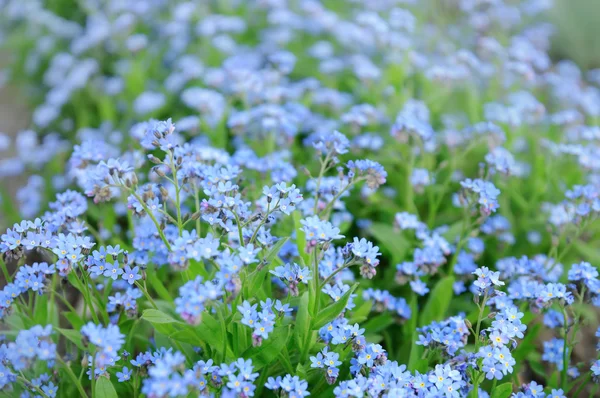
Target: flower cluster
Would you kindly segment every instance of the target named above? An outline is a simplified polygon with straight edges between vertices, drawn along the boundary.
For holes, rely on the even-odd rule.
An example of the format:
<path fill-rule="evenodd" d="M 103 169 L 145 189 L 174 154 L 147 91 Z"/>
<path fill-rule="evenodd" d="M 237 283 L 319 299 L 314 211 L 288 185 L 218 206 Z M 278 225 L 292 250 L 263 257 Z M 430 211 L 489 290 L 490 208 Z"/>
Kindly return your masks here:
<path fill-rule="evenodd" d="M 123 335 L 118 327 L 114 325 L 110 325 L 106 328 L 91 322 L 82 327 L 81 332 L 82 337 L 96 348 L 94 355 L 90 356 L 90 369 L 88 373 L 91 376 L 93 368 L 94 378 L 108 373 L 107 369 L 115 365 L 120 358 L 119 351 L 122 348 L 125 341 L 125 335 Z"/>
<path fill-rule="evenodd" d="M 597 349 L 575 349 L 600 303 L 599 258 L 597 254 L 600 207 L 600 71 L 580 67 L 563 55 L 559 62 L 548 54 L 559 45 L 562 25 L 548 20 L 550 1 L 455 0 L 441 9 L 435 1 L 230 1 L 84 2 L 0 0 L 0 44 L 10 47 L 0 82 L 25 90 L 32 113 L 28 131 L 0 133 L 0 178 L 11 182 L 9 189 L 0 188 L 0 323 L 7 336 L 0 337 L 0 390 L 9 396 L 147 396 L 151 398 L 198 396 L 236 396 L 434 397 L 499 396 L 536 397 L 598 394 L 589 381 L 600 381 Z M 441 14 L 424 20 L 432 8 Z"/>
<path fill-rule="evenodd" d="M 261 312 L 257 311 L 257 304 L 251 305 L 248 301 L 244 301 L 238 308 L 239 313 L 242 315 L 241 323 L 251 328 L 252 330 L 252 338 L 253 346 L 261 346 L 263 339 L 268 339 L 269 335 L 274 329 L 275 322 L 277 315 L 284 315 L 291 310 L 288 304 L 283 304 L 279 299 L 274 302 L 270 299 L 265 302 L 261 302 Z"/>
<path fill-rule="evenodd" d="M 461 182 L 461 186 L 469 193 L 463 197 L 470 205 L 473 201 L 470 199 L 473 195 L 479 207 L 479 209 L 482 214 L 487 216 L 494 212 L 499 208 L 499 204 L 497 200 L 500 190 L 498 190 L 492 182 L 480 179 L 470 180 L 472 179 L 467 179 Z"/>
<path fill-rule="evenodd" d="M 37 325 L 29 329 L 20 331 L 17 336 L 14 342 L 4 343 L 0 346 L 0 388 L 4 389 L 16 383 L 18 375 L 29 369 L 34 369 L 37 361 L 41 361 L 46 363 L 46 368 L 53 368 L 57 355 L 57 348 L 51 337 L 53 332 L 51 324 L 44 327 Z M 36 384 L 32 384 L 36 387 L 33 392 L 43 391 L 46 395 L 52 397 L 56 396 L 57 388 L 51 379 L 49 375 L 45 374 L 39 377 Z"/>

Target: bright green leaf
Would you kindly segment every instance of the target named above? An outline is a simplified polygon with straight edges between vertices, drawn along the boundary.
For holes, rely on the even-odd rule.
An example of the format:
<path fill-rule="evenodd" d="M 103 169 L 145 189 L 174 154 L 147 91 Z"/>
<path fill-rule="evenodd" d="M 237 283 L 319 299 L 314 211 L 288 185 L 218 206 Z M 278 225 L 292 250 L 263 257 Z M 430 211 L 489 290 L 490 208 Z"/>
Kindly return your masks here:
<path fill-rule="evenodd" d="M 304 231 L 302 231 L 302 224 L 300 223 L 301 217 L 301 213 L 298 211 L 294 211 L 293 215 L 294 225 L 296 232 L 296 242 L 299 253 L 305 265 L 309 265 L 310 261 L 308 253 L 306 251 L 306 237 Z"/>
<path fill-rule="evenodd" d="M 153 324 L 160 324 L 177 323 L 180 322 L 176 320 L 169 315 L 164 313 L 161 311 L 154 309 L 147 309 L 142 313 L 142 318 L 149 322 Z"/>
<path fill-rule="evenodd" d="M 54 328 L 58 331 L 69 340 L 74 343 L 77 347 L 78 348 L 83 351 L 85 348 L 82 342 L 82 337 L 80 331 L 71 329 Z"/>
<path fill-rule="evenodd" d="M 286 344 L 289 336 L 290 326 L 276 327 L 273 332 L 269 334 L 268 339 L 263 340 L 262 344 L 257 347 L 251 347 L 241 356 L 246 359 L 252 359 L 255 369 L 257 370 L 270 364 L 279 356 Z"/>
<path fill-rule="evenodd" d="M 509 383 L 504 383 L 498 386 L 493 390 L 491 394 L 491 398 L 508 398 L 512 393 L 512 383 L 508 382 Z"/>
<path fill-rule="evenodd" d="M 318 329 L 337 318 L 344 310 L 347 304 L 350 297 L 358 286 L 358 284 L 354 284 L 340 299 L 322 310 L 318 314 L 313 322 L 312 329 Z"/>
<path fill-rule="evenodd" d="M 454 276 L 447 276 L 438 282 L 429 294 L 429 298 L 422 312 L 420 319 L 420 325 L 422 326 L 427 325 L 434 321 L 441 321 L 445 316 L 453 296 L 453 292 Z"/>
<path fill-rule="evenodd" d="M 109 378 L 103 377 L 99 377 L 96 383 L 94 394 L 94 397 L 99 398 L 118 398 L 117 393 L 112 383 Z"/>
<path fill-rule="evenodd" d="M 410 246 L 410 244 L 407 239 L 390 225 L 379 223 L 374 223 L 370 226 L 369 231 L 377 240 L 382 251 L 388 251 L 391 256 L 394 263 L 399 262 L 404 258 Z"/>

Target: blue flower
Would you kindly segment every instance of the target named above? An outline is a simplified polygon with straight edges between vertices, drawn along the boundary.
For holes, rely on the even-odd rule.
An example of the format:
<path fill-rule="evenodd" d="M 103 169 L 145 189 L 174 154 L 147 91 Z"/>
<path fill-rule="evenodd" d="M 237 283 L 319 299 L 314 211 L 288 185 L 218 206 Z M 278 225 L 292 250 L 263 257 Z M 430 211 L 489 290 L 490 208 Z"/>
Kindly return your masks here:
<path fill-rule="evenodd" d="M 119 382 L 122 382 L 129 381 L 131 377 L 132 370 L 130 370 L 126 367 L 123 367 L 122 371 L 121 372 L 117 372 L 116 375 L 118 379 Z"/>
<path fill-rule="evenodd" d="M 138 280 L 142 278 L 142 277 L 139 273 L 139 267 L 137 266 L 133 267 L 135 268 L 130 268 L 130 266 L 128 265 L 124 267 L 124 268 L 122 276 L 123 280 L 127 281 L 130 285 L 132 285 Z"/>

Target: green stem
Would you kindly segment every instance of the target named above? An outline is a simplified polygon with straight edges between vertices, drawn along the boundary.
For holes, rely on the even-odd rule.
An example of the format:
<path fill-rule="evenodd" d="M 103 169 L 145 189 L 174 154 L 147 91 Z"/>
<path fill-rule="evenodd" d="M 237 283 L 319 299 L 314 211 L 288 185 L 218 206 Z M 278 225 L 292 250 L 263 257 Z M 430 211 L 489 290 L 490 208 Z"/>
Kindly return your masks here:
<path fill-rule="evenodd" d="M 12 279 L 10 274 L 4 261 L 0 255 L 0 266 L 2 270 L 4 277 L 7 283 L 8 284 L 12 283 Z"/>
<path fill-rule="evenodd" d="M 314 246 L 314 254 L 313 273 L 313 277 L 315 288 L 315 300 L 314 307 L 315 305 L 314 311 L 315 317 L 319 310 L 320 304 L 320 286 L 319 281 L 320 279 L 318 266 L 319 266 L 318 250 L 318 246 Z"/>
<path fill-rule="evenodd" d="M 90 296 L 88 287 L 79 277 L 76 270 L 74 270 L 73 273 L 74 276 L 80 286 L 81 290 L 80 290 L 83 296 L 85 304 L 86 304 L 90 311 L 91 315 L 93 319 L 96 324 L 100 324 L 100 323 L 99 319 L 94 309 L 94 307 Z"/>
<path fill-rule="evenodd" d="M 242 226 L 240 222 L 240 220 L 236 212 L 234 211 L 232 211 L 233 214 L 235 218 L 238 230 L 238 232 L 240 244 L 243 248 L 245 246 L 244 242 Z"/>
<path fill-rule="evenodd" d="M 327 165 L 329 162 L 330 157 L 330 153 L 328 153 L 325 158 L 325 160 L 321 162 L 321 167 L 318 178 L 317 179 L 315 193 L 315 200 L 313 208 L 313 214 L 317 214 L 317 210 L 319 198 L 319 192 L 321 184 L 322 178 L 324 174 L 327 169 Z"/>
<path fill-rule="evenodd" d="M 575 397 L 579 397 L 582 390 L 587 386 L 589 381 L 592 377 L 592 373 L 588 373 L 584 379 L 582 380 L 580 385 L 573 395 L 571 396 Z"/>
<path fill-rule="evenodd" d="M 149 216 L 155 225 L 156 228 L 161 238 L 169 251 L 172 251 L 171 247 L 164 233 L 160 227 L 160 225 L 154 215 L 147 206 L 146 204 L 138 194 L 132 189 L 130 189 L 131 194 L 135 197 L 142 206 L 147 215 Z"/>
<path fill-rule="evenodd" d="M 140 289 L 144 295 L 148 300 L 150 302 L 154 309 L 158 309 L 158 308 L 152 297 L 150 295 L 147 290 L 144 281 L 144 285 L 143 285 L 137 281 L 135 283 Z"/>
<path fill-rule="evenodd" d="M 327 219 L 328 218 L 330 209 L 332 208 L 336 201 L 340 198 L 342 194 L 346 192 L 353 184 L 362 179 L 358 179 L 354 181 L 351 181 L 339 192 L 334 197 L 328 204 L 320 213 L 323 214 L 327 215 Z"/>
<path fill-rule="evenodd" d="M 196 212 L 200 212 L 200 206 L 199 193 L 198 188 L 197 188 L 195 183 L 193 183 L 195 205 L 195 207 Z M 201 234 L 201 225 L 200 218 L 196 218 L 196 231 L 199 238 Z"/>
<path fill-rule="evenodd" d="M 170 155 L 170 160 L 173 176 L 173 182 L 175 186 L 175 192 L 176 196 L 175 200 L 177 216 L 177 224 L 180 237 L 182 235 L 183 227 L 181 214 L 180 201 L 180 187 L 178 183 L 177 174 L 177 168 L 175 164 L 173 152 L 171 150 Z"/>
<path fill-rule="evenodd" d="M 407 167 L 405 168 L 406 172 L 406 178 L 404 186 L 404 197 L 406 201 L 406 208 L 411 211 L 418 214 L 417 208 L 414 202 L 414 194 L 413 187 L 411 183 L 411 177 L 416 158 L 416 156 L 412 148 L 409 148 L 409 155 Z"/>
<path fill-rule="evenodd" d="M 83 397 L 87 398 L 87 394 L 85 390 L 76 376 L 70 366 L 65 363 L 63 359 L 59 356 L 57 356 L 58 361 L 62 364 L 67 373 L 67 374 L 77 388 L 79 392 L 81 397 Z"/>
<path fill-rule="evenodd" d="M 564 331 L 563 354 L 563 367 L 561 373 L 561 388 L 566 391 L 567 379 L 567 374 L 569 361 L 568 338 L 568 328 L 569 330 L 568 321 L 568 315 L 565 307 L 563 306 L 562 310 L 564 321 L 565 333 Z"/>
<path fill-rule="evenodd" d="M 22 372 L 19 372 L 21 376 L 17 376 L 17 378 L 24 386 L 27 389 L 33 388 L 35 390 L 44 398 L 48 398 L 48 395 L 43 392 L 40 388 L 36 386 L 32 383 L 24 376 Z"/>

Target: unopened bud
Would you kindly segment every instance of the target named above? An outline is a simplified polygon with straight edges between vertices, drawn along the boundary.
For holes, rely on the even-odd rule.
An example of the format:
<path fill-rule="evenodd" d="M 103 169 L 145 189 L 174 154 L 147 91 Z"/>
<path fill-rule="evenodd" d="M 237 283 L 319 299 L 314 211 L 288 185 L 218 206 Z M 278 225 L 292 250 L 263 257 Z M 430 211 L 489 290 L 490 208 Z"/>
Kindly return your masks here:
<path fill-rule="evenodd" d="M 155 156 L 149 153 L 148 158 L 152 163 L 157 164 L 157 165 L 162 164 L 162 161 L 158 158 Z"/>
<path fill-rule="evenodd" d="M 159 186 L 159 190 L 161 194 L 163 201 L 165 201 L 168 197 L 169 195 L 167 190 L 164 186 L 160 185 Z"/>
<path fill-rule="evenodd" d="M 164 171 L 159 167 L 154 167 L 152 170 L 158 175 L 161 177 L 165 177 L 166 175 Z"/>

